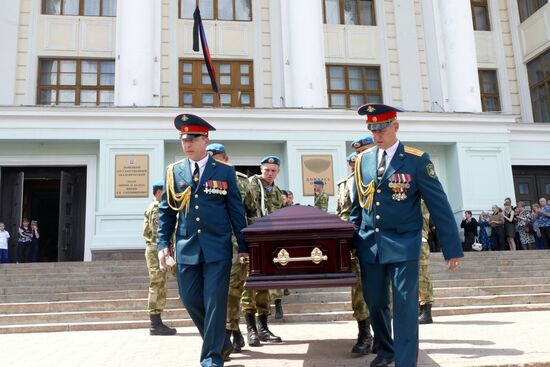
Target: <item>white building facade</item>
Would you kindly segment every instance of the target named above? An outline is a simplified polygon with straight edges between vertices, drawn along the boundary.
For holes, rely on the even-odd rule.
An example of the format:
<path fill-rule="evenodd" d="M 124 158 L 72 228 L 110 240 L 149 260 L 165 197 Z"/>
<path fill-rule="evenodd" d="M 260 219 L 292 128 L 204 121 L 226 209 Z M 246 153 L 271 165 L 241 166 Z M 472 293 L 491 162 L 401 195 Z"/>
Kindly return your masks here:
<path fill-rule="evenodd" d="M 277 185 L 293 191 L 296 203 L 312 204 L 303 158 L 321 157 L 328 165 L 330 193 L 335 191 L 335 182 L 347 174 L 346 156 L 351 152 L 350 142 L 368 133 L 363 118 L 356 114 L 357 106 L 372 101 L 401 107 L 400 140 L 430 153 L 459 223 L 465 209 L 480 213 L 508 197 L 532 203 L 540 196 L 550 197 L 550 6 L 546 0 L 395 0 L 389 1 L 297 0 L 198 0 L 221 91 L 219 99 L 213 94 L 200 52 L 192 51 L 194 0 L 14 0 L 0 2 L 0 28 L 3 55 L 0 62 L 0 219 L 13 232 L 23 216 L 39 220 L 44 236 L 40 257 L 44 261 L 142 257 L 142 213 L 152 197 L 150 185 L 163 177 L 166 165 L 184 157 L 172 119 L 181 112 L 199 115 L 217 127 L 210 140 L 225 144 L 232 163 L 241 170 L 255 173 L 262 157 L 277 154 L 283 161 Z M 140 166 L 128 176 L 124 176 L 124 164 Z M 331 195 L 329 211 L 335 211 L 335 198 Z"/>

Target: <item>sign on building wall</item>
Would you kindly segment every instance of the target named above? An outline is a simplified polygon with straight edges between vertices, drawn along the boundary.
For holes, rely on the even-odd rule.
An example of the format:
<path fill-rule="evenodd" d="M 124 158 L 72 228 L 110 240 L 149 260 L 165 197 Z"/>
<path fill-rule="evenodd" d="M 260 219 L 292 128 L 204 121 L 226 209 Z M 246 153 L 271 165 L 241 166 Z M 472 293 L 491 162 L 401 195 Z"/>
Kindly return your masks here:
<path fill-rule="evenodd" d="M 140 198 L 149 196 L 149 185 L 148 181 L 149 173 L 149 155 L 115 155 L 115 198 Z"/>
<path fill-rule="evenodd" d="M 314 196 L 313 185 L 314 180 L 321 180 L 325 182 L 324 188 L 325 192 L 330 195 L 334 195 L 334 187 L 333 168 L 332 155 L 302 155 L 302 168 L 303 190 L 303 196 Z"/>

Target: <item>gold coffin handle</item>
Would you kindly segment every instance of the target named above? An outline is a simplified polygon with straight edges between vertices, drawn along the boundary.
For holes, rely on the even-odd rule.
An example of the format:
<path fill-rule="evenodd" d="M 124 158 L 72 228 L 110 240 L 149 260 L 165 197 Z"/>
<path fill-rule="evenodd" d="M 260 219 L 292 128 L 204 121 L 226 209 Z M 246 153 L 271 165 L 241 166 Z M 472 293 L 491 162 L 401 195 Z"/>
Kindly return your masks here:
<path fill-rule="evenodd" d="M 323 254 L 321 250 L 316 246 L 312 251 L 310 257 L 291 257 L 287 250 L 281 249 L 278 253 L 276 258 L 273 258 L 273 263 L 278 264 L 285 267 L 288 263 L 293 262 L 311 261 L 315 264 L 319 264 L 323 261 L 328 261 L 328 256 Z"/>

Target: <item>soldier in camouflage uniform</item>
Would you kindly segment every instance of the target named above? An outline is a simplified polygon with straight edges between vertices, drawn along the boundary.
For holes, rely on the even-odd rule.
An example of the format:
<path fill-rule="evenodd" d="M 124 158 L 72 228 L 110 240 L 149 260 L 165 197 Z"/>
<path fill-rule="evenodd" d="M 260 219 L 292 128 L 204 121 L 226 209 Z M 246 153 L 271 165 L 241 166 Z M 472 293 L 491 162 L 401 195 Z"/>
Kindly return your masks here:
<path fill-rule="evenodd" d="M 419 260 L 419 303 L 420 307 L 419 324 L 429 324 L 433 322 L 431 314 L 431 309 L 433 302 L 433 287 L 431 282 L 429 270 L 430 248 L 427 239 L 428 239 L 430 215 L 423 199 L 421 202 L 421 209 L 423 217 L 422 239 L 421 252 Z"/>
<path fill-rule="evenodd" d="M 361 354 L 367 354 L 372 350 L 373 340 L 370 329 L 370 322 L 368 306 L 363 296 L 361 281 L 361 276 L 359 263 L 357 258 L 352 253 L 351 264 L 352 270 L 356 276 L 357 282 L 351 289 L 351 299 L 354 318 L 358 321 L 358 336 L 356 344 L 352 347 L 352 353 Z M 347 157 L 347 161 L 351 172 L 348 176 L 337 183 L 336 208 L 336 214 L 344 221 L 349 221 L 349 216 L 351 212 L 352 199 L 354 180 L 355 160 L 357 156 L 356 151 Z"/>
<path fill-rule="evenodd" d="M 320 180 L 315 180 L 314 183 L 314 206 L 326 212 L 328 209 L 329 198 L 328 194 L 324 191 L 324 181 Z"/>
<path fill-rule="evenodd" d="M 151 325 L 150 330 L 150 335 L 172 335 L 176 334 L 176 329 L 170 328 L 163 324 L 161 318 L 161 314 L 166 304 L 167 292 L 167 283 L 168 271 L 160 269 L 158 258 L 157 245 L 158 209 L 164 187 L 164 181 L 158 181 L 153 186 L 153 194 L 155 198 L 149 205 L 144 214 L 144 225 L 143 234 L 146 244 L 145 256 L 149 274 L 148 312 L 149 311 Z"/>
<path fill-rule="evenodd" d="M 280 190 L 274 183 L 276 177 L 280 169 L 280 158 L 273 156 L 268 156 L 261 161 L 261 175 L 254 175 L 249 179 L 249 183 L 244 200 L 244 204 L 248 223 L 253 224 L 258 218 L 263 217 L 282 207 L 282 195 Z M 275 335 L 269 330 L 267 319 L 269 313 L 270 301 L 270 297 L 269 290 L 255 290 L 245 289 L 241 302 L 247 325 L 247 338 L 249 346 L 260 346 L 260 341 L 267 342 L 282 342 L 281 338 Z M 258 319 L 258 326 L 257 328 L 255 315 Z M 280 308 L 280 298 L 277 303 Z"/>
<path fill-rule="evenodd" d="M 233 248 L 233 256 L 229 282 L 226 325 L 226 337 L 231 343 L 233 347 L 233 352 L 240 353 L 245 342 L 240 330 L 239 325 L 241 308 L 240 303 L 247 275 L 248 269 L 247 265 L 240 262 L 238 255 L 238 246 L 235 235 L 232 236 Z M 215 159 L 225 163 L 229 163 L 229 157 L 223 144 L 214 143 L 208 145 L 206 149 L 209 154 Z M 236 171 L 237 181 L 237 185 L 241 194 L 241 198 L 244 199 L 244 195 L 248 184 L 248 178 L 245 174 Z M 233 339 L 231 342 L 231 335 Z"/>

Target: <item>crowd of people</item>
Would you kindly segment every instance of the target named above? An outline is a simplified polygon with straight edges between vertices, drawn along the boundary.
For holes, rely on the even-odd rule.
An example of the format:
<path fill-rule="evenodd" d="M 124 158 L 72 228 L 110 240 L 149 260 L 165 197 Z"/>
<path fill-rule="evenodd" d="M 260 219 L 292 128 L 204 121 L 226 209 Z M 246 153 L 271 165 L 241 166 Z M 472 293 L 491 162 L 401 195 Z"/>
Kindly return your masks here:
<path fill-rule="evenodd" d="M 550 207 L 546 198 L 542 197 L 529 208 L 521 200 L 513 207 L 510 198 L 506 198 L 502 208 L 495 204 L 490 212 L 482 211 L 477 221 L 473 216 L 471 211 L 466 211 L 460 226 L 464 229 L 463 251 L 475 250 L 480 251 L 500 251 L 507 250 L 514 251 L 519 250 L 550 249 Z"/>
<path fill-rule="evenodd" d="M 38 228 L 38 223 L 35 219 L 30 221 L 26 218 L 23 218 L 20 226 L 18 229 L 18 239 L 16 245 L 14 262 L 18 263 L 33 262 L 37 262 L 39 246 L 40 232 Z M 0 263 L 10 263 L 11 261 L 9 257 L 8 246 L 8 239 L 11 238 L 10 233 L 5 228 L 5 223 L 0 222 Z"/>

